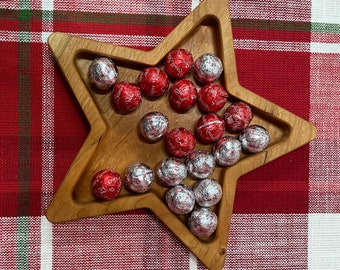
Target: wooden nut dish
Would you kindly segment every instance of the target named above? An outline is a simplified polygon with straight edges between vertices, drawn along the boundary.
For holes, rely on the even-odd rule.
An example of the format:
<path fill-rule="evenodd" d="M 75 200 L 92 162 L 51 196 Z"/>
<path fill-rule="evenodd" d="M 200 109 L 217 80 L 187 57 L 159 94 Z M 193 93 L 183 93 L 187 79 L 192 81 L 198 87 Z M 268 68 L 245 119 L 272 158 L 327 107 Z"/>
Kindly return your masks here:
<path fill-rule="evenodd" d="M 205 0 L 176 27 L 157 47 L 150 51 L 143 51 L 81 38 L 61 33 L 54 33 L 49 36 L 48 43 L 53 54 L 89 122 L 91 129 L 84 143 L 49 206 L 45 215 L 51 222 L 55 223 L 143 208 L 151 210 L 183 243 L 204 264 L 210 269 L 221 269 L 224 264 L 237 180 L 241 176 L 313 140 L 316 136 L 316 129 L 308 122 L 246 89 L 238 83 L 229 10 L 227 0 Z M 137 131 L 138 121 L 149 111 L 160 111 L 168 116 L 171 128 L 182 126 L 192 130 L 201 113 L 196 107 L 183 114 L 176 113 L 170 106 L 166 95 L 154 101 L 144 99 L 138 109 L 129 114 L 124 115 L 116 113 L 112 108 L 109 95 L 100 95 L 93 92 L 89 86 L 87 71 L 92 60 L 99 56 L 105 56 L 114 60 L 119 70 L 119 79 L 134 82 L 143 68 L 151 66 L 162 67 L 165 55 L 174 48 L 185 48 L 193 54 L 194 59 L 206 52 L 215 53 L 223 62 L 224 71 L 219 81 L 227 90 L 232 99 L 246 102 L 252 107 L 255 115 L 252 123 L 264 126 L 270 133 L 271 143 L 265 151 L 257 154 L 243 155 L 239 162 L 229 167 L 217 167 L 212 176 L 221 183 L 223 191 L 222 199 L 214 210 L 218 217 L 218 226 L 216 231 L 208 240 L 201 240 L 192 234 L 186 225 L 184 217 L 172 213 L 164 202 L 164 194 L 168 189 L 154 182 L 151 190 L 144 194 L 134 194 L 123 188 L 119 196 L 112 201 L 101 201 L 95 198 L 91 189 L 91 180 L 95 172 L 105 168 L 112 168 L 122 174 L 128 166 L 138 161 L 144 162 L 154 169 L 167 154 L 162 141 L 150 144 L 142 140 Z M 196 149 L 211 150 L 211 145 L 197 144 Z M 192 187 L 194 180 L 186 179 L 185 184 Z"/>

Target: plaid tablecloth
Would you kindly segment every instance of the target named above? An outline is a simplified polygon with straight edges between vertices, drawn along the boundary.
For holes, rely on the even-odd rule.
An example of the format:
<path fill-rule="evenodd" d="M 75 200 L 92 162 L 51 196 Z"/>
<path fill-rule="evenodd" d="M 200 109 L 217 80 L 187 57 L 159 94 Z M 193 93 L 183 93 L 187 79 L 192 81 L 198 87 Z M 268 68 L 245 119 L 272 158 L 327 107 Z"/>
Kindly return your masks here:
<path fill-rule="evenodd" d="M 143 210 L 52 225 L 44 215 L 47 206 L 88 133 L 89 128 L 80 108 L 71 93 L 47 46 L 47 38 L 51 32 L 59 31 L 93 39 L 147 50 L 154 47 L 198 4 L 199 0 L 114 0 L 0 0 L 0 9 L 0 186 L 0 269 L 205 269 L 202 265 L 153 214 Z M 292 269 L 331 270 L 340 269 L 340 35 L 340 0 L 270 0 L 239 1 L 231 0 L 230 7 L 240 84 L 316 125 L 319 134 L 315 141 L 239 179 L 225 265 L 225 269 Z"/>

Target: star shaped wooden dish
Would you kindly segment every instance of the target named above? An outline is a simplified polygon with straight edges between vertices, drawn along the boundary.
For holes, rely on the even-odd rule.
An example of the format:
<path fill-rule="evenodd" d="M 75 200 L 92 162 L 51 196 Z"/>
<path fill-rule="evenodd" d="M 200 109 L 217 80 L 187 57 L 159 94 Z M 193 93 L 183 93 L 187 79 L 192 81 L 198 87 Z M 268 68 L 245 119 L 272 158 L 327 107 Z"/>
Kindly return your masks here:
<path fill-rule="evenodd" d="M 316 129 L 308 122 L 246 89 L 238 83 L 229 10 L 227 0 L 205 0 L 176 27 L 157 47 L 150 51 L 143 51 L 81 38 L 61 33 L 52 33 L 47 41 L 56 60 L 70 85 L 88 120 L 91 127 L 89 134 L 49 206 L 46 213 L 47 218 L 54 223 L 144 208 L 151 210 L 182 242 L 201 262 L 211 269 L 221 269 L 224 264 L 237 180 L 241 176 L 313 140 L 316 135 Z M 154 169 L 167 154 L 163 141 L 149 144 L 142 140 L 138 133 L 138 124 L 143 115 L 152 111 L 161 111 L 170 119 L 170 128 L 185 127 L 192 130 L 201 113 L 196 107 L 184 114 L 179 114 L 172 110 L 166 95 L 153 101 L 144 98 L 139 108 L 130 114 L 120 115 L 113 110 L 110 102 L 111 96 L 95 94 L 89 86 L 87 72 L 91 61 L 98 56 L 105 56 L 113 59 L 117 65 L 120 74 L 119 80 L 134 82 L 143 68 L 151 66 L 162 67 L 163 61 L 167 53 L 176 48 L 184 48 L 190 51 L 195 59 L 203 53 L 214 53 L 223 61 L 224 73 L 219 81 L 228 91 L 232 100 L 239 100 L 248 103 L 253 109 L 255 116 L 252 123 L 262 125 L 269 131 L 271 138 L 270 146 L 263 152 L 251 155 L 243 155 L 240 161 L 234 165 L 226 168 L 217 167 L 212 177 L 219 181 L 223 189 L 223 198 L 214 209 L 218 217 L 218 226 L 216 231 L 208 240 L 201 240 L 192 234 L 186 225 L 185 217 L 173 214 L 164 203 L 164 194 L 168 189 L 155 181 L 150 192 L 143 194 L 132 194 L 124 188 L 118 198 L 111 201 L 99 201 L 92 195 L 91 182 L 93 174 L 102 169 L 111 168 L 123 175 L 128 166 L 138 161 L 144 162 Z M 196 149 L 211 150 L 212 145 L 197 144 Z M 192 188 L 195 181 L 189 178 L 184 183 Z"/>

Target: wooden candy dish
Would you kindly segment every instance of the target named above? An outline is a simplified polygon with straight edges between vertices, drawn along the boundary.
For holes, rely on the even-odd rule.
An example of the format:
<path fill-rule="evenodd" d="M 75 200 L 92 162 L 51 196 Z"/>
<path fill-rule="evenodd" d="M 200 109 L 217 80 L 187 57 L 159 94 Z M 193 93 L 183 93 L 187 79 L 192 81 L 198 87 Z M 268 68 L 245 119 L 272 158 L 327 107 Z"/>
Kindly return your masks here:
<path fill-rule="evenodd" d="M 157 47 L 150 51 L 143 51 L 85 39 L 60 33 L 53 33 L 48 40 L 49 46 L 83 110 L 91 128 L 89 134 L 48 208 L 46 214 L 48 219 L 55 223 L 143 208 L 150 209 L 183 243 L 200 260 L 210 269 L 221 269 L 225 263 L 226 250 L 237 181 L 239 177 L 313 140 L 316 135 L 316 130 L 310 123 L 244 88 L 238 82 L 228 4 L 227 0 L 205 0 L 176 27 Z M 92 195 L 91 182 L 93 174 L 102 169 L 111 168 L 123 175 L 125 170 L 136 161 L 143 162 L 155 169 L 164 157 L 168 155 L 165 149 L 163 140 L 150 144 L 141 139 L 138 130 L 138 123 L 145 114 L 152 111 L 162 111 L 170 120 L 170 129 L 181 126 L 193 130 L 195 123 L 201 114 L 197 107 L 184 114 L 179 114 L 171 109 L 166 95 L 153 101 L 144 98 L 139 108 L 130 114 L 123 115 L 114 111 L 110 103 L 111 95 L 96 95 L 89 86 L 87 72 L 91 61 L 97 56 L 105 56 L 113 59 L 118 67 L 119 73 L 119 81 L 135 82 L 142 69 L 149 66 L 162 66 L 165 55 L 174 48 L 185 48 L 193 54 L 194 59 L 204 53 L 213 53 L 220 57 L 225 70 L 219 82 L 225 86 L 232 100 L 241 100 L 251 105 L 255 114 L 252 124 L 259 124 L 268 129 L 271 137 L 270 146 L 263 152 L 252 155 L 244 155 L 238 163 L 227 168 L 217 167 L 212 177 L 218 180 L 223 188 L 223 196 L 221 202 L 214 208 L 219 220 L 216 232 L 208 239 L 202 240 L 193 235 L 186 225 L 185 217 L 172 214 L 164 202 L 164 195 L 167 189 L 155 181 L 150 192 L 143 194 L 132 194 L 124 188 L 118 198 L 112 201 L 99 201 Z M 212 145 L 197 144 L 196 149 L 212 150 Z M 195 182 L 189 178 L 184 181 L 191 188 Z M 223 114 L 225 108 L 218 113 Z"/>

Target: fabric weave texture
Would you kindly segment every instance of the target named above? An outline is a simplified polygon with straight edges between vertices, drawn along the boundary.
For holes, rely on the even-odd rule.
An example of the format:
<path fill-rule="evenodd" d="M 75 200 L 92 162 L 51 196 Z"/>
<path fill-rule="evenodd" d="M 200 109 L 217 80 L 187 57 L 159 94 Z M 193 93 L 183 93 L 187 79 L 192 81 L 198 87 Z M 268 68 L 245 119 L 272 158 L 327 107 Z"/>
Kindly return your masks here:
<path fill-rule="evenodd" d="M 63 32 L 96 40 L 151 51 L 201 1 L 195 0 L 141 0 L 137 1 L 121 0 L 112 1 L 104 0 L 6 0 L 0 2 L 0 52 L 2 62 L 0 66 L 0 215 L 0 269 L 206 269 L 152 213 L 140 210 L 59 224 L 50 224 L 43 214 L 89 132 L 89 125 L 48 49 L 47 38 L 51 32 Z M 257 0 L 251 1 L 229 0 L 239 81 L 243 86 L 314 124 L 319 131 L 316 140 L 240 178 L 238 183 L 227 254 L 224 269 L 290 269 L 331 270 L 340 269 L 340 111 L 340 2 L 336 0 L 269 1 Z"/>

